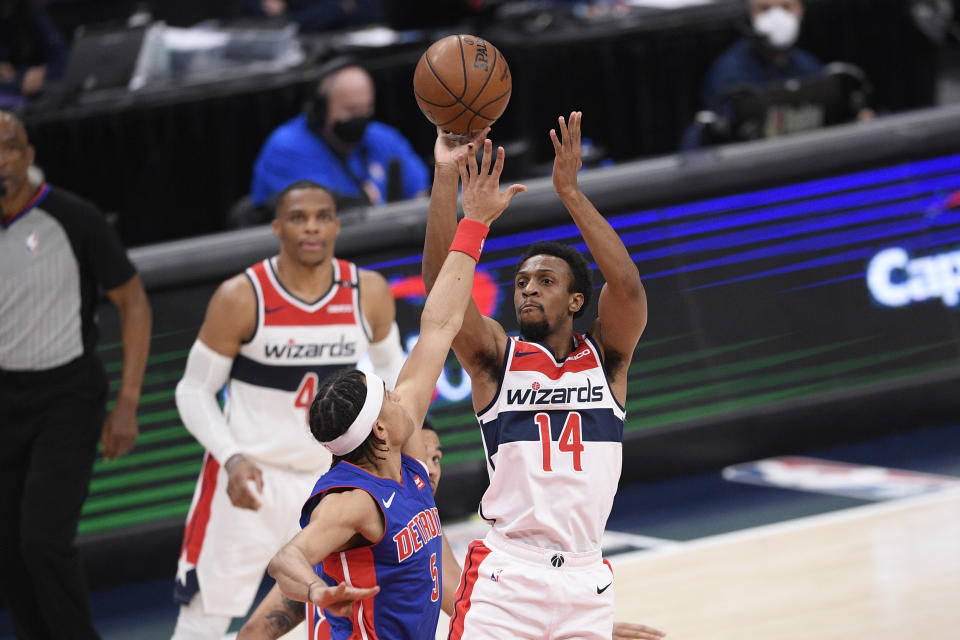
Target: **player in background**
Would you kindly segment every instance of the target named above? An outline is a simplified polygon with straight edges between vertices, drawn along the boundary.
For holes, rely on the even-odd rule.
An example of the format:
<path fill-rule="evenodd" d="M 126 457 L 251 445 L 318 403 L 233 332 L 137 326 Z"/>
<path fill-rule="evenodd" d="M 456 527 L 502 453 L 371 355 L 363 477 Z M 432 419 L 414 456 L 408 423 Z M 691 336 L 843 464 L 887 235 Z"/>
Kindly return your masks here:
<path fill-rule="evenodd" d="M 420 336 L 401 369 L 394 392 L 385 391 L 382 381 L 374 375 L 352 372 L 336 374 L 322 383 L 310 409 L 310 428 L 315 438 L 334 453 L 333 466 L 318 481 L 302 510 L 300 533 L 277 553 L 268 568 L 286 597 L 324 607 L 333 638 L 373 637 L 433 640 L 441 602 L 441 529 L 430 486 L 420 477 L 427 474 L 421 428 L 451 344 L 459 330 L 470 296 L 474 272 L 489 226 L 525 187 L 516 184 L 501 192 L 498 184 L 504 157 L 501 147 L 491 171 L 491 151 L 488 145 L 479 173 L 475 156 L 459 158 L 465 214 L 421 314 Z"/>
<path fill-rule="evenodd" d="M 553 186 L 579 229 L 606 282 L 599 295 L 598 314 L 585 335 L 573 331 L 574 318 L 583 313 L 592 293 L 588 264 L 577 251 L 556 243 L 537 243 L 520 259 L 514 279 L 514 303 L 522 334 L 511 339 L 502 326 L 470 304 L 452 349 L 472 380 L 473 401 L 487 454 L 490 484 L 481 501 L 480 515 L 492 525 L 484 540 L 470 543 L 450 628 L 450 639 L 571 637 L 607 640 L 613 631 L 614 594 L 612 573 L 601 557 L 601 538 L 617 487 L 622 463 L 622 438 L 628 367 L 647 318 L 646 298 L 637 268 L 618 235 L 582 192 L 576 178 L 581 165 L 581 113 L 573 112 L 568 119 L 558 118 L 560 133 L 549 131 L 555 151 Z M 431 292 L 455 226 L 456 178 L 439 158 L 430 207 L 423 263 L 424 282 Z"/>
<path fill-rule="evenodd" d="M 383 276 L 335 257 L 334 250 L 340 224 L 331 194 L 317 183 L 303 181 L 290 184 L 279 197 L 272 229 L 280 241 L 280 253 L 223 282 L 213 295 L 175 396 L 183 423 L 208 451 L 187 520 L 174 597 L 181 605 L 174 640 L 220 639 L 226 631 L 232 617 L 246 616 L 271 556 L 297 532 L 297 514 L 316 477 L 330 466 L 330 454 L 309 435 L 306 413 L 320 381 L 333 371 L 354 367 L 366 351 L 377 373 L 391 384 L 403 361 L 392 295 Z M 227 399 L 222 412 L 215 396 L 226 385 Z"/>

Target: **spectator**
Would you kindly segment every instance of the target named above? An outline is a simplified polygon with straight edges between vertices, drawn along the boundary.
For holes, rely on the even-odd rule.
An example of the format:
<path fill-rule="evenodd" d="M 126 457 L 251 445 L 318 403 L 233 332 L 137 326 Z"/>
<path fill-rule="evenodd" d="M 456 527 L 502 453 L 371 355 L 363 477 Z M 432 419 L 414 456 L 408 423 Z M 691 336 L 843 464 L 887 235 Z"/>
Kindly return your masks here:
<path fill-rule="evenodd" d="M 804 14 L 803 0 L 748 0 L 752 32 L 723 53 L 712 65 L 701 89 L 702 112 L 697 115 L 697 121 L 684 131 L 680 147 L 687 150 L 704 145 L 752 137 L 744 133 L 747 129 L 732 130 L 736 96 L 743 90 L 758 90 L 793 79 L 803 80 L 839 71 L 825 67 L 814 55 L 795 46 Z M 851 95 L 852 114 L 859 120 L 870 120 L 876 114 L 862 103 L 858 111 Z M 859 69 L 848 65 L 842 65 L 850 69 L 846 73 L 861 84 L 858 90 L 862 93 L 869 91 L 866 81 Z"/>
<path fill-rule="evenodd" d="M 371 75 L 362 67 L 348 59 L 335 59 L 326 65 L 316 86 L 315 93 L 302 114 L 278 127 L 268 138 L 254 165 L 251 193 L 253 204 L 260 207 L 292 182 L 307 179 L 321 184 L 333 193 L 340 209 L 355 203 L 380 205 L 390 201 L 412 198 L 426 194 L 430 177 L 428 168 L 399 131 L 383 123 L 372 120 L 374 112 L 374 87 Z"/>
<path fill-rule="evenodd" d="M 46 87 L 60 79 L 65 69 L 68 57 L 68 47 L 42 8 L 36 0 L 0 0 L 0 108 L 12 108 L 40 95 Z"/>
<path fill-rule="evenodd" d="M 269 17 L 286 16 L 298 24 L 301 32 L 316 32 L 360 26 L 383 21 L 383 13 L 379 0 L 245 0 L 248 13 Z"/>
<path fill-rule="evenodd" d="M 723 112 L 722 98 L 724 93 L 739 85 L 760 86 L 793 78 L 805 78 L 820 74 L 823 64 L 811 54 L 794 46 L 799 33 L 804 12 L 803 0 L 748 0 L 753 34 L 745 37 L 724 52 L 714 63 L 709 71 L 701 92 L 701 100 L 704 107 L 718 112 Z"/>
<path fill-rule="evenodd" d="M 150 339 L 151 313 L 144 289 L 122 246 L 95 206 L 55 186 L 31 183 L 27 175 L 35 154 L 21 122 L 9 113 L 0 111 L 0 304 L 0 482 L 0 586 L 17 638 L 97 638 L 74 540 L 100 438 L 105 460 L 124 455 L 134 446 L 137 436 L 137 410 Z M 123 353 L 122 379 L 114 407 L 104 421 L 107 379 L 95 351 L 97 333 L 95 319 L 98 285 L 120 312 Z"/>

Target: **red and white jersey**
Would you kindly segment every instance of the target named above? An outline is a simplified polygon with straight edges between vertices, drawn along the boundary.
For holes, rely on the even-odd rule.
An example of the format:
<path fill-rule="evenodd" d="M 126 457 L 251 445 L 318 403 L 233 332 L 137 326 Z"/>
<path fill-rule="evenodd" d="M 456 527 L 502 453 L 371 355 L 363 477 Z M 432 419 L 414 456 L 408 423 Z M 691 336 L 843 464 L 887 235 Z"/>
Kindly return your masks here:
<path fill-rule="evenodd" d="M 478 413 L 486 453 L 490 484 L 481 501 L 480 515 L 506 537 L 532 546 L 576 552 L 597 551 L 611 508 L 621 474 L 624 409 L 613 395 L 602 366 L 600 351 L 591 337 L 573 333 L 574 347 L 569 356 L 558 363 L 550 350 L 541 345 L 510 338 L 506 349 L 500 385 L 492 402 Z"/>
<path fill-rule="evenodd" d="M 247 456 L 268 464 L 300 470 L 326 470 L 331 460 L 329 452 L 316 441 L 308 430 L 307 413 L 319 383 L 330 373 L 346 367 L 353 368 L 370 344 L 370 330 L 360 308 L 358 271 L 356 265 L 345 260 L 333 259 L 333 284 L 320 299 L 310 303 L 301 300 L 286 290 L 278 280 L 275 257 L 248 268 L 245 273 L 253 285 L 257 299 L 257 327 L 251 339 L 243 344 L 233 363 L 228 384 L 225 414 L 239 448 Z"/>

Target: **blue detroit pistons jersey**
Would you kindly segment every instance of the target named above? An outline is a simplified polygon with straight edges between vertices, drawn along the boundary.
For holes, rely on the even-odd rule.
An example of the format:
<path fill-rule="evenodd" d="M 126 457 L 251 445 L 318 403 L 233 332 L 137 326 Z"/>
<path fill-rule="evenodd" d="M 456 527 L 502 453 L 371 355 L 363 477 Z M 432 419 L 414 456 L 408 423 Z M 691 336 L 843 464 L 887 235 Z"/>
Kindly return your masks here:
<path fill-rule="evenodd" d="M 233 437 L 244 454 L 261 462 L 302 471 L 316 471 L 330 465 L 330 453 L 314 439 L 308 429 L 307 412 L 320 381 L 332 372 L 345 368 L 353 368 L 369 346 L 371 333 L 360 308 L 358 271 L 354 263 L 333 258 L 333 281 L 329 290 L 316 301 L 306 302 L 285 290 L 277 275 L 275 257 L 248 268 L 245 273 L 254 287 L 257 300 L 257 327 L 251 339 L 242 345 L 233 363 L 229 379 L 225 412 Z"/>
<path fill-rule="evenodd" d="M 578 552 L 598 550 L 621 474 L 624 410 L 613 395 L 602 366 L 600 351 L 590 336 L 574 334 L 571 354 L 558 363 L 550 350 L 539 344 L 510 338 L 506 349 L 500 385 L 492 402 L 477 414 L 486 451 L 490 484 L 481 501 L 480 515 L 506 536 L 537 547 Z"/>
<path fill-rule="evenodd" d="M 442 551 L 441 528 L 426 468 L 413 458 L 402 455 L 402 483 L 376 476 L 354 465 L 341 461 L 319 479 L 302 510 L 301 528 L 308 524 L 312 512 L 323 493 L 334 488 L 359 488 L 370 494 L 378 504 L 385 519 L 385 535 L 375 544 L 332 554 L 315 567 L 316 574 L 332 587 L 344 581 L 355 587 L 381 586 L 376 596 L 354 603 L 352 618 L 333 616 L 325 612 L 333 640 L 357 639 L 370 640 L 434 640 L 440 610 L 442 589 Z"/>

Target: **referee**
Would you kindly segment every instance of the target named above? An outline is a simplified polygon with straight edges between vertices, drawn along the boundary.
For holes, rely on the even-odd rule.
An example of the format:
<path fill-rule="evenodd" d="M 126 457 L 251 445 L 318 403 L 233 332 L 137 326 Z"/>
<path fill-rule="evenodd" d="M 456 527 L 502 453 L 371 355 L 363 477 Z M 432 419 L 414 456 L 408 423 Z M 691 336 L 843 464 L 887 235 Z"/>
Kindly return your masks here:
<path fill-rule="evenodd" d="M 113 459 L 130 451 L 137 438 L 136 412 L 149 347 L 151 312 L 144 288 L 124 250 L 95 206 L 55 186 L 31 184 L 27 174 L 35 155 L 22 123 L 14 115 L 0 111 L 0 586 L 18 638 L 36 640 L 51 638 L 99 638 L 92 622 L 88 597 L 74 541 L 83 502 L 87 495 L 98 440 L 102 438 L 104 459 Z M 104 421 L 107 386 L 104 368 L 95 353 L 98 286 L 119 309 L 122 331 L 123 373 L 114 408 Z"/>

